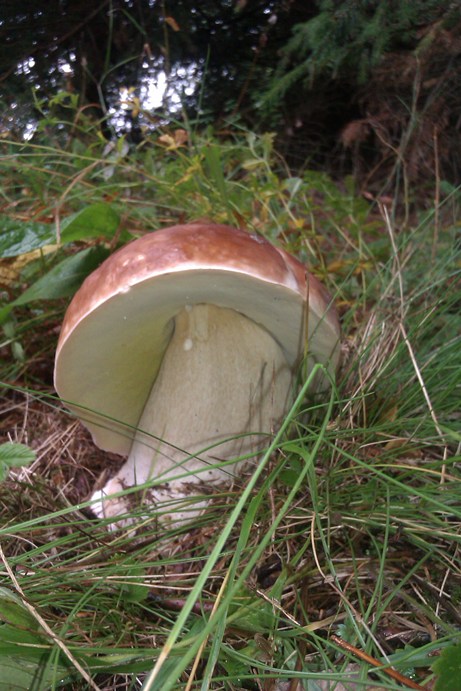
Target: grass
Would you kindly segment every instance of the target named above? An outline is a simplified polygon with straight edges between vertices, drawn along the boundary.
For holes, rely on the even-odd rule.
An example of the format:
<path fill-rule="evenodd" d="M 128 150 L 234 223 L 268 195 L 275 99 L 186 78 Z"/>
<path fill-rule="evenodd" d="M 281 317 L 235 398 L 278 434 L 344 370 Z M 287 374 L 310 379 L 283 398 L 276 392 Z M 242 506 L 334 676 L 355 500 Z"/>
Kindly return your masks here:
<path fill-rule="evenodd" d="M 439 209 L 436 218 L 414 216 L 412 228 L 399 229 L 398 223 L 357 196 L 348 182 L 342 191 L 322 174 L 289 177 L 271 148 L 271 139 L 238 132 L 233 138 L 191 137 L 188 146 L 146 145 L 109 165 L 96 138 L 57 147 L 10 145 L 12 157 L 3 157 L 3 214 L 20 223 L 62 221 L 79 208 L 105 199 L 121 218 L 123 232 L 133 233 L 205 215 L 223 222 L 244 223 L 301 256 L 334 293 L 343 322 L 343 361 L 331 399 L 313 403 L 302 392 L 256 470 L 215 496 L 209 510 L 191 528 L 159 530 L 154 512 L 142 511 L 142 523 L 136 535 L 125 529 L 110 530 L 88 510 L 88 497 L 107 469 L 107 458 L 53 395 L 51 378 L 54 348 L 67 297 L 21 304 L 4 321 L 2 434 L 33 447 L 37 457 L 31 466 L 13 469 L 0 487 L 1 528 L 0 665 L 3 679 L 13 678 L 18 688 L 43 689 L 246 689 L 283 691 L 344 689 L 402 689 L 405 683 L 357 656 L 361 652 L 396 670 L 410 683 L 431 688 L 433 657 L 460 640 L 461 538 L 459 399 L 461 382 L 460 251 L 455 228 Z M 112 244 L 110 238 L 85 237 L 27 263 L 7 287 L 10 301 L 83 245 Z M 114 470 L 121 459 L 109 457 Z"/>

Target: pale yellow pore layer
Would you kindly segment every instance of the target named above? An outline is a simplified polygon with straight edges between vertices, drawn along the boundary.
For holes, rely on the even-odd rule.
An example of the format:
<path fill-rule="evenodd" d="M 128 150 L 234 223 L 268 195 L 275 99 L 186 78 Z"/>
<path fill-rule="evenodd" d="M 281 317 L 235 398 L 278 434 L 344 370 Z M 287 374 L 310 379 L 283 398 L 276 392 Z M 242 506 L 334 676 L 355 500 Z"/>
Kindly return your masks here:
<path fill-rule="evenodd" d="M 175 318 L 175 328 L 159 372 L 143 411 L 128 459 L 120 471 L 94 499 L 155 479 L 154 487 L 145 494 L 152 503 L 173 502 L 179 505 L 166 511 L 159 506 L 162 522 L 175 524 L 192 519 L 207 502 L 193 503 L 190 499 L 241 471 L 242 466 L 257 462 L 258 452 L 269 443 L 269 436 L 281 421 L 289 403 L 292 385 L 292 373 L 281 347 L 266 330 L 234 310 L 203 304 L 185 307 Z M 115 516 L 127 510 L 125 499 L 107 499 L 93 506 L 99 515 Z M 224 461 L 233 462 L 222 467 Z"/>

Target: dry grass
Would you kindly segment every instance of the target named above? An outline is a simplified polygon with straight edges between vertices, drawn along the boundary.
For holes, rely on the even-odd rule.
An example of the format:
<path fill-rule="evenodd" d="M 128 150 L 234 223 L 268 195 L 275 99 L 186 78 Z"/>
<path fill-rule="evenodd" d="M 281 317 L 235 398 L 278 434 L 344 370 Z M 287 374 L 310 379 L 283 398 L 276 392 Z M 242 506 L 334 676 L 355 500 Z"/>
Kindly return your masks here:
<path fill-rule="evenodd" d="M 36 452 L 36 459 L 33 464 L 13 474 L 11 479 L 31 488 L 42 486 L 45 507 L 51 512 L 55 510 L 58 502 L 61 506 L 78 504 L 89 498 L 94 486 L 99 480 L 100 476 L 107 473 L 108 458 L 117 467 L 120 463 L 120 458 L 103 452 L 94 445 L 90 435 L 83 426 L 66 412 L 51 390 L 48 394 L 42 391 L 35 394 L 29 390 L 16 390 L 11 391 L 9 395 L 3 398 L 0 413 L 2 417 L 2 431 L 10 440 L 24 443 Z M 16 500 L 21 503 L 16 507 L 17 515 L 24 517 L 24 513 L 34 509 L 34 499 L 29 507 L 24 502 L 28 502 L 31 497 L 20 495 Z M 49 491 L 51 496 L 49 502 L 45 499 Z"/>

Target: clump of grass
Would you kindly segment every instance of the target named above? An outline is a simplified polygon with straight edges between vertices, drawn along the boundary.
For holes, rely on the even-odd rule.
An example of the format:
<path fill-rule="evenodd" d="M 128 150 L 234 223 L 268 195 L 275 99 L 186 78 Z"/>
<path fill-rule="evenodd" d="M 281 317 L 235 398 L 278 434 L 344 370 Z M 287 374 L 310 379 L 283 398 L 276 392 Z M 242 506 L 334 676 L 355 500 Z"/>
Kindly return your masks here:
<path fill-rule="evenodd" d="M 55 335 L 63 305 L 55 302 L 23 307 L 13 312 L 26 356 L 38 335 L 23 326 L 32 313 L 40 321 L 40 367 L 24 358 L 14 369 L 7 363 L 10 382 L 4 386 L 2 429 L 12 440 L 30 444 L 37 456 L 30 468 L 14 469 L 0 486 L 2 583 L 8 590 L 0 596 L 0 638 L 7 651 L 0 664 L 23 659 L 28 688 L 175 689 L 327 689 L 350 679 L 355 688 L 402 688 L 401 683 L 354 656 L 354 649 L 365 653 L 420 685 L 429 680 L 432 655 L 459 640 L 460 619 L 456 604 L 461 590 L 459 535 L 461 523 L 459 405 L 461 379 L 460 260 L 454 228 L 437 228 L 436 242 L 429 222 L 399 232 L 386 216 L 372 211 L 350 191 L 340 193 L 327 178 L 287 178 L 275 164 L 269 138 L 257 141 L 250 135 L 221 143 L 210 139 L 194 144 L 134 152 L 133 159 L 120 159 L 102 185 L 114 208 L 127 204 L 125 225 L 134 231 L 180 220 L 186 212 L 228 222 L 242 221 L 305 258 L 333 291 L 343 320 L 343 365 L 330 400 L 312 402 L 301 393 L 258 469 L 215 496 L 207 514 L 183 529 L 160 529 L 154 510 L 133 510 L 138 532 L 96 520 L 87 508 L 92 489 L 107 469 L 107 455 L 96 449 L 82 427 L 65 412 L 44 382 L 49 384 Z M 65 213 L 80 203 L 99 200 L 97 167 L 106 165 L 94 146 L 91 160 L 74 167 L 67 153 L 63 159 L 66 196 L 48 166 L 47 207 Z M 150 200 L 140 195 L 147 179 L 153 186 Z M 14 203 L 13 187 L 6 186 L 9 205 Z M 75 252 L 75 242 L 59 251 Z M 16 613 L 5 616 L 5 602 Z M 21 201 L 23 215 L 32 208 Z M 329 233 L 317 226 L 320 217 Z"/>

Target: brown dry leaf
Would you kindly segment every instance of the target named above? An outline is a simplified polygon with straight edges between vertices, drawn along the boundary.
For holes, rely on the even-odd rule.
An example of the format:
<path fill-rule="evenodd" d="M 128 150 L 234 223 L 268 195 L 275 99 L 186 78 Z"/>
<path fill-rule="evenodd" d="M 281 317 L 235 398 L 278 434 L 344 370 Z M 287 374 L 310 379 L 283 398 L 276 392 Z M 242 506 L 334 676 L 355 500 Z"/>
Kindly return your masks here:
<path fill-rule="evenodd" d="M 130 102 L 131 109 L 132 115 L 133 117 L 137 117 L 141 111 L 141 102 L 139 98 L 137 97 L 133 97 Z"/>
<path fill-rule="evenodd" d="M 165 16 L 165 21 L 170 28 L 174 31 L 176 32 L 180 31 L 180 27 L 176 21 L 172 16 Z"/>
<path fill-rule="evenodd" d="M 340 142 L 344 148 L 351 148 L 354 144 L 358 144 L 364 141 L 368 137 L 370 130 L 368 119 L 361 119 L 348 122 L 340 133 Z"/>
<path fill-rule="evenodd" d="M 332 262 L 331 262 L 327 265 L 326 270 L 329 273 L 339 273 L 343 270 L 349 266 L 349 262 L 346 260 L 336 260 Z"/>
<path fill-rule="evenodd" d="M 6 258 L 0 259 L 0 286 L 10 287 L 16 282 L 22 269 L 29 263 L 39 258 L 44 255 L 48 254 L 57 250 L 59 246 L 55 244 L 51 244 L 23 254 L 13 258 Z"/>
<path fill-rule="evenodd" d="M 175 142 L 178 146 L 186 144 L 188 140 L 188 132 L 184 129 L 180 128 L 174 131 L 174 138 Z"/>
<path fill-rule="evenodd" d="M 158 138 L 158 142 L 163 145 L 164 145 L 168 148 L 174 148 L 174 144 L 175 144 L 173 136 L 169 134 L 163 134 Z"/>
<path fill-rule="evenodd" d="M 354 269 L 353 273 L 354 275 L 358 275 L 365 271 L 370 271 L 373 267 L 373 263 L 370 261 L 360 261 Z"/>
<path fill-rule="evenodd" d="M 398 413 L 399 411 L 399 407 L 397 403 L 393 403 L 386 408 L 380 417 L 380 422 L 388 421 L 389 422 L 394 422 L 397 418 Z"/>
<path fill-rule="evenodd" d="M 169 150 L 174 150 L 186 144 L 188 140 L 188 134 L 186 130 L 180 128 L 174 131 L 173 134 L 166 133 L 160 136 L 157 141 L 161 144 L 165 146 Z"/>
<path fill-rule="evenodd" d="M 406 455 L 410 455 L 409 448 L 409 442 L 408 438 L 403 437 L 400 437 L 389 440 L 383 447 L 387 450 L 403 449 L 406 453 Z M 410 454 L 415 457 L 415 450 Z"/>

